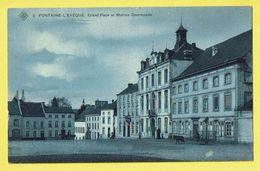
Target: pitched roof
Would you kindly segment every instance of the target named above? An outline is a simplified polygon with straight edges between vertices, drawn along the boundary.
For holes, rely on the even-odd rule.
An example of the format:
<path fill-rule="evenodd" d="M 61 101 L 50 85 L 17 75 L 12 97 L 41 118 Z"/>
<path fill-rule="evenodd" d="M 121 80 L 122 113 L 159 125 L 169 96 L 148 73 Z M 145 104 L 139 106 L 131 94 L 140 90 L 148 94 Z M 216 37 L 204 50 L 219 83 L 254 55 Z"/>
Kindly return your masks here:
<path fill-rule="evenodd" d="M 44 112 L 42 106 L 42 104 L 41 103 L 25 102 L 21 102 L 20 105 L 22 113 L 23 116 L 26 117 L 45 117 Z"/>
<path fill-rule="evenodd" d="M 86 114 L 87 115 L 96 114 L 100 114 L 100 109 L 96 109 L 95 106 L 86 106 L 85 110 L 84 111 L 80 113 L 76 119 L 76 121 L 85 121 Z"/>
<path fill-rule="evenodd" d="M 186 31 L 188 30 L 184 28 L 182 24 L 181 24 L 177 30 L 176 33 L 180 31 Z"/>
<path fill-rule="evenodd" d="M 179 48 L 174 50 L 175 49 L 171 50 L 175 53 L 171 53 L 170 59 L 171 57 L 171 59 L 184 60 L 186 57 L 184 53 L 186 50 L 190 50 L 192 52 L 190 57 L 193 59 L 196 59 L 203 51 L 203 50 L 197 47 L 193 47 L 191 44 L 186 42 L 187 43 L 183 43 Z"/>
<path fill-rule="evenodd" d="M 9 115 L 22 115 L 22 114 L 19 108 L 18 101 L 16 100 L 11 100 L 13 101 L 8 101 L 8 107 Z"/>
<path fill-rule="evenodd" d="M 108 109 L 115 110 L 117 107 L 117 101 L 114 101 L 114 102 L 103 106 L 102 109 L 103 110 L 110 110 Z"/>
<path fill-rule="evenodd" d="M 196 58 L 194 62 L 183 72 L 177 77 L 172 81 L 178 80 L 198 74 L 203 73 L 221 66 L 224 66 L 233 62 L 237 62 L 241 60 L 246 54 L 252 50 L 252 29 L 241 34 L 231 38 L 221 43 L 220 43 L 208 48 Z M 212 50 L 213 46 L 217 48 L 217 52 L 213 57 L 212 54 Z"/>
<path fill-rule="evenodd" d="M 71 109 L 73 108 L 65 107 L 54 107 L 46 106 L 44 107 L 45 113 L 55 113 L 60 114 L 69 113 L 73 113 L 75 112 Z"/>
<path fill-rule="evenodd" d="M 128 84 L 128 87 L 123 90 L 123 91 L 118 94 L 119 95 L 128 94 L 133 93 L 138 91 L 138 84 Z"/>

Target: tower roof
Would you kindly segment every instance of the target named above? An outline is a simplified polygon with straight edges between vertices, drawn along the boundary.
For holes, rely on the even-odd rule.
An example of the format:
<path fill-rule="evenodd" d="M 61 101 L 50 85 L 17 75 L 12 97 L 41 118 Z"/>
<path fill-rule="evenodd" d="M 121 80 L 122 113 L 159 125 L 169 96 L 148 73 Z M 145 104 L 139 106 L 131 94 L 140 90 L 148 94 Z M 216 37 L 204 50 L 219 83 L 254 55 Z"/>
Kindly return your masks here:
<path fill-rule="evenodd" d="M 182 24 L 182 22 L 179 27 L 176 32 L 176 33 L 182 31 L 188 32 L 186 31 L 188 30 L 184 28 Z"/>

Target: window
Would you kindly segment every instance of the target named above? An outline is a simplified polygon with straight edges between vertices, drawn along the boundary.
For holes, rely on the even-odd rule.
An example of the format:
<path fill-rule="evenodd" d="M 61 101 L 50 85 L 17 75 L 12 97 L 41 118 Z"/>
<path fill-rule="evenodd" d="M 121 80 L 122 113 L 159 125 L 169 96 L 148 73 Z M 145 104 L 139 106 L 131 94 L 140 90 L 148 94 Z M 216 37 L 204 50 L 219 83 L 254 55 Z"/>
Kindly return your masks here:
<path fill-rule="evenodd" d="M 19 119 L 14 119 L 13 122 L 14 127 L 15 126 L 19 126 Z"/>
<path fill-rule="evenodd" d="M 158 92 L 158 109 L 161 109 L 161 92 Z"/>
<path fill-rule="evenodd" d="M 29 137 L 29 131 L 26 131 L 26 137 Z"/>
<path fill-rule="evenodd" d="M 148 124 L 149 120 L 150 119 L 146 118 L 146 132 L 148 132 Z"/>
<path fill-rule="evenodd" d="M 141 78 L 141 89 L 144 89 L 144 80 L 145 79 Z"/>
<path fill-rule="evenodd" d="M 165 90 L 164 93 L 164 108 L 167 109 L 168 109 L 168 90 Z"/>
<path fill-rule="evenodd" d="M 29 121 L 26 121 L 26 128 L 29 128 Z"/>
<path fill-rule="evenodd" d="M 55 121 L 55 128 L 58 128 L 58 121 Z"/>
<path fill-rule="evenodd" d="M 158 129 L 161 129 L 161 118 L 158 118 Z"/>
<path fill-rule="evenodd" d="M 167 83 L 168 81 L 168 69 L 165 69 L 164 72 L 164 82 Z"/>
<path fill-rule="evenodd" d="M 49 130 L 49 137 L 52 137 L 52 132 L 53 131 Z"/>
<path fill-rule="evenodd" d="M 111 124 L 111 117 L 108 117 L 108 124 Z"/>
<path fill-rule="evenodd" d="M 175 85 L 172 89 L 173 95 L 176 95 L 176 88 Z"/>
<path fill-rule="evenodd" d="M 219 78 L 220 77 L 216 76 L 214 77 L 213 78 L 213 87 L 218 87 L 219 85 Z"/>
<path fill-rule="evenodd" d="M 45 122 L 41 121 L 41 126 L 42 130 L 44 127 L 44 123 Z"/>
<path fill-rule="evenodd" d="M 52 115 L 49 115 L 49 118 L 52 118 Z"/>
<path fill-rule="evenodd" d="M 48 123 L 48 127 L 51 128 L 52 126 L 52 121 L 49 121 Z"/>
<path fill-rule="evenodd" d="M 217 94 L 213 96 L 213 111 L 219 111 L 219 94 L 218 96 Z"/>
<path fill-rule="evenodd" d="M 173 114 L 176 114 L 176 103 L 173 103 Z"/>
<path fill-rule="evenodd" d="M 146 89 L 148 89 L 149 85 L 149 78 L 150 77 L 146 76 Z"/>
<path fill-rule="evenodd" d="M 225 136 L 232 136 L 233 128 L 233 123 L 231 122 L 225 122 Z"/>
<path fill-rule="evenodd" d="M 55 115 L 55 118 L 58 118 L 58 115 Z"/>
<path fill-rule="evenodd" d="M 36 129 L 37 125 L 36 121 L 34 121 L 33 124 L 33 128 Z"/>
<path fill-rule="evenodd" d="M 37 132 L 35 131 L 33 131 L 33 137 L 36 137 L 37 136 Z"/>
<path fill-rule="evenodd" d="M 137 120 L 136 125 L 136 135 L 138 132 L 139 125 L 137 124 L 139 124 Z"/>
<path fill-rule="evenodd" d="M 105 117 L 102 117 L 102 123 L 105 124 Z"/>
<path fill-rule="evenodd" d="M 224 102 L 225 106 L 224 107 L 226 111 L 230 111 L 232 107 L 232 105 L 231 100 L 232 102 L 231 97 L 231 93 L 225 93 L 224 98 Z"/>
<path fill-rule="evenodd" d="M 166 116 L 164 119 L 164 129 L 165 133 L 168 133 L 168 118 Z"/>
<path fill-rule="evenodd" d="M 230 84 L 231 84 L 231 74 L 230 73 L 226 73 L 225 76 L 225 83 L 224 81 L 225 85 Z"/>
<path fill-rule="evenodd" d="M 199 82 L 195 81 L 193 83 L 193 91 L 197 91 L 198 89 L 198 83 Z"/>
<path fill-rule="evenodd" d="M 68 118 L 71 118 L 71 115 L 68 115 Z"/>
<path fill-rule="evenodd" d="M 198 98 L 194 97 L 196 98 L 193 98 L 193 113 L 198 113 Z"/>
<path fill-rule="evenodd" d="M 152 74 L 151 77 L 151 84 L 153 88 L 155 82 L 154 78 L 154 74 Z"/>
<path fill-rule="evenodd" d="M 105 127 L 102 127 L 102 134 L 105 134 Z"/>
<path fill-rule="evenodd" d="M 189 86 L 187 82 L 184 86 L 184 92 L 187 92 L 185 93 L 189 92 Z"/>
<path fill-rule="evenodd" d="M 145 120 L 141 119 L 141 129 L 140 127 L 141 130 L 139 131 L 143 132 L 144 130 L 144 121 Z"/>
<path fill-rule="evenodd" d="M 203 99 L 203 112 L 208 112 L 208 96 L 204 96 Z"/>
<path fill-rule="evenodd" d="M 189 129 L 190 125 L 190 124 L 187 120 L 185 123 L 185 134 L 189 134 L 190 132 L 190 127 Z"/>
<path fill-rule="evenodd" d="M 182 85 L 179 85 L 178 88 L 178 94 L 181 94 L 182 92 Z"/>
<path fill-rule="evenodd" d="M 146 94 L 146 110 L 149 110 L 149 96 L 150 95 Z"/>
<path fill-rule="evenodd" d="M 119 125 L 119 133 L 123 132 L 122 131 L 122 124 L 120 120 Z"/>
<path fill-rule="evenodd" d="M 142 94 L 141 99 L 141 110 L 144 110 L 144 96 Z"/>
<path fill-rule="evenodd" d="M 71 121 L 68 121 L 68 126 L 70 129 L 71 125 Z"/>
<path fill-rule="evenodd" d="M 208 89 L 208 79 L 203 79 L 203 89 Z"/>
<path fill-rule="evenodd" d="M 58 137 L 58 130 L 55 130 L 55 137 Z"/>
<path fill-rule="evenodd" d="M 65 118 L 65 115 L 62 115 L 62 118 Z"/>
<path fill-rule="evenodd" d="M 185 100 L 184 107 L 184 111 L 185 113 L 189 113 L 189 101 L 187 100 Z"/>
<path fill-rule="evenodd" d="M 181 114 L 182 112 L 182 101 L 179 101 L 178 104 L 178 114 Z"/>
<path fill-rule="evenodd" d="M 161 71 L 159 71 L 158 74 L 158 85 L 161 85 Z"/>
<path fill-rule="evenodd" d="M 62 126 L 64 129 L 65 125 L 65 121 L 62 121 Z"/>

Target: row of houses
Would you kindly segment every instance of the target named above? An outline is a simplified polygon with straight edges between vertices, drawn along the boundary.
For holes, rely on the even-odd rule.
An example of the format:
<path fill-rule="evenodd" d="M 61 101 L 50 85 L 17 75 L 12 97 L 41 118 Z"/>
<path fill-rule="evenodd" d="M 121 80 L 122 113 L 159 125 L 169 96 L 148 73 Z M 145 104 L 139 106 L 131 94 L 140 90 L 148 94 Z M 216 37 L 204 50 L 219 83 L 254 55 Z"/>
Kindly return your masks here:
<path fill-rule="evenodd" d="M 129 83 L 127 87 L 117 94 L 117 100 L 110 102 L 97 100 L 94 105 L 85 104 L 83 99 L 81 108 L 75 112 L 70 108 L 55 108 L 46 106 L 42 103 L 33 103 L 25 102 L 23 94 L 22 99 L 15 97 L 9 104 L 9 137 L 20 137 L 25 138 L 33 137 L 60 138 L 66 136 L 75 135 L 76 140 L 88 139 L 111 138 L 170 138 L 174 135 L 178 135 L 192 139 L 205 138 L 219 141 L 252 142 L 252 95 L 253 91 L 252 68 L 252 30 L 250 30 L 203 50 L 196 46 L 196 43 L 188 43 L 187 38 L 187 34 L 188 30 L 181 24 L 176 33 L 176 41 L 173 49 L 166 48 L 163 52 L 155 52 L 153 49 L 150 56 L 141 62 L 141 68 L 137 72 L 138 78 L 138 82 L 134 84 Z"/>
<path fill-rule="evenodd" d="M 8 135 L 9 139 L 74 139 L 74 127 L 75 115 L 72 109 L 68 107 L 55 107 L 47 106 L 42 102 L 25 102 L 24 90 L 22 93 L 22 97 L 20 100 L 18 94 L 18 90 L 16 96 L 12 100 L 8 102 Z"/>

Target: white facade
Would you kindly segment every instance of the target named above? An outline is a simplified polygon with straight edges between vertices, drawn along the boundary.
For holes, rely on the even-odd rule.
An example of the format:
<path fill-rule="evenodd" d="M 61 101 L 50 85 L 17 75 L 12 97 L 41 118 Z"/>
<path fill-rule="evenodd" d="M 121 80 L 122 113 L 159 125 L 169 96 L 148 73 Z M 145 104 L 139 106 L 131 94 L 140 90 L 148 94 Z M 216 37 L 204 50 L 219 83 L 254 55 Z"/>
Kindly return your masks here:
<path fill-rule="evenodd" d="M 121 138 L 126 137 L 132 137 L 137 138 L 139 134 L 140 121 L 138 99 L 137 92 L 138 94 L 138 85 L 134 84 L 129 84 L 127 88 L 121 93 L 117 95 L 117 114 L 118 122 L 117 137 Z"/>
<path fill-rule="evenodd" d="M 86 139 L 86 125 L 85 121 L 75 121 L 75 140 L 82 140 Z"/>
<path fill-rule="evenodd" d="M 101 110 L 100 125 L 100 134 L 101 138 L 105 139 L 110 138 L 111 138 L 112 135 L 116 132 L 117 124 L 117 117 L 116 117 L 114 112 L 116 111 L 113 109 L 103 109 Z"/>
<path fill-rule="evenodd" d="M 96 139 L 100 138 L 100 114 L 88 114 L 90 115 L 86 115 L 85 123 L 86 125 L 85 124 L 86 130 L 86 139 Z"/>

